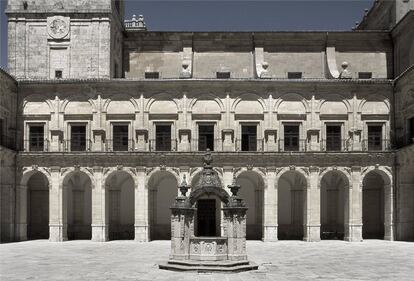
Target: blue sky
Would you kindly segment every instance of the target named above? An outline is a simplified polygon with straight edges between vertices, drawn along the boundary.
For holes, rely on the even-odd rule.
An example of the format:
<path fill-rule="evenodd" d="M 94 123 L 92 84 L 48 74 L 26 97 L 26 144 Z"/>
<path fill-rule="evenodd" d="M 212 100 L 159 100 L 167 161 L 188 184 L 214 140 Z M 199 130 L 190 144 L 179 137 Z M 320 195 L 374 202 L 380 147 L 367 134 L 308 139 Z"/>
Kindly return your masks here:
<path fill-rule="evenodd" d="M 293 0 L 285 1 L 277 0 L 243 1 L 230 0 L 224 1 L 203 1 L 199 0 L 187 1 L 159 1 L 155 0 L 149 1 L 136 0 L 134 1 L 126 1 L 126 18 L 131 18 L 133 14 L 143 14 L 149 30 L 179 31 L 247 31 L 310 30 L 350 30 L 356 21 L 360 21 L 364 13 L 364 9 L 372 6 L 373 0 L 329 0 L 321 1 L 305 0 L 299 1 Z M 0 66 L 5 67 L 7 63 L 7 19 L 4 13 L 6 1 L 0 0 L 1 21 L 0 32 L 0 51 L 1 57 Z"/>

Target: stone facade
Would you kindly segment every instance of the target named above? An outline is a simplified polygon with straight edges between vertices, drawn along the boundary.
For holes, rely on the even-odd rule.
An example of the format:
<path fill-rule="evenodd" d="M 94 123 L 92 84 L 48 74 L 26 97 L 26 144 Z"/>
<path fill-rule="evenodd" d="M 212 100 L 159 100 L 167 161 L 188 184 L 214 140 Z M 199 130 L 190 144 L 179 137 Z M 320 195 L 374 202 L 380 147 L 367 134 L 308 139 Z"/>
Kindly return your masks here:
<path fill-rule="evenodd" d="M 247 238 L 274 241 L 281 239 L 302 239 L 308 242 L 334 238 L 355 241 L 370 238 L 414 240 L 413 200 L 414 178 L 410 177 L 413 155 L 413 48 L 412 35 L 413 11 L 409 11 L 391 30 L 377 30 L 381 27 L 342 32 L 147 32 L 140 16 L 139 28 L 121 25 L 123 1 L 54 1 L 52 6 L 40 1 L 23 3 L 12 0 L 8 3 L 9 29 L 9 69 L 16 80 L 1 72 L 2 95 L 10 95 L 14 99 L 2 98 L 2 120 L 6 118 L 18 148 L 10 151 L 2 148 L 2 158 L 16 178 L 3 177 L 7 170 L 2 168 L 1 194 L 2 241 L 47 238 L 54 242 L 72 239 L 91 239 L 98 242 L 116 239 L 133 239 L 140 241 L 171 238 L 170 207 L 178 193 L 178 186 L 185 175 L 191 187 L 198 180 L 201 169 L 199 158 L 207 148 L 213 149 L 216 170 L 223 186 L 229 186 L 234 178 L 242 187 L 240 196 L 245 199 L 248 207 L 246 224 Z M 223 233 L 223 221 L 217 221 L 216 230 Z"/>

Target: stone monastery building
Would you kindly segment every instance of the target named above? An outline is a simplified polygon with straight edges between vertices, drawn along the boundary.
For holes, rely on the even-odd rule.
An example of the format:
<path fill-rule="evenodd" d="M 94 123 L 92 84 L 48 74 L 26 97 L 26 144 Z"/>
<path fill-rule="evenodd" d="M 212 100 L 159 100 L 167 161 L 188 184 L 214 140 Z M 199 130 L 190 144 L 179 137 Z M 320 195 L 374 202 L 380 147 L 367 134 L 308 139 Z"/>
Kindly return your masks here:
<path fill-rule="evenodd" d="M 141 16 L 124 22 L 124 1 L 109 0 L 8 0 L 8 72 L 0 70 L 1 241 L 90 239 L 94 241 L 117 239 L 133 239 L 141 241 L 170 238 L 170 207 L 179 191 L 178 186 L 184 181 L 196 189 L 204 151 L 210 148 L 223 189 L 235 181 L 242 186 L 240 194 L 247 201 L 247 238 L 268 241 L 287 239 L 318 241 L 322 239 L 343 239 L 347 241 L 361 241 L 365 239 L 414 240 L 414 0 L 377 0 L 358 25 L 351 31 L 255 32 L 149 32 Z M 221 235 L 222 219 L 219 201 L 207 200 L 197 214 L 198 236 Z"/>

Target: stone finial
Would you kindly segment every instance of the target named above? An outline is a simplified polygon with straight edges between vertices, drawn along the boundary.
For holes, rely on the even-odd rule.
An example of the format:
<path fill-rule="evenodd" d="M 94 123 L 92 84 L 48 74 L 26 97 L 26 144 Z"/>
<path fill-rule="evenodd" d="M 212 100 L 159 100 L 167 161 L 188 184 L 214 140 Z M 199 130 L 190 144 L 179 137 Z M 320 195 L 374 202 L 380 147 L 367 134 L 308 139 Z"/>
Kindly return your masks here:
<path fill-rule="evenodd" d="M 344 61 L 341 66 L 342 67 L 342 71 L 340 73 L 339 78 L 342 79 L 348 79 L 352 78 L 352 76 L 348 69 L 349 64 L 347 63 L 349 62 Z"/>
<path fill-rule="evenodd" d="M 268 71 L 269 66 L 268 62 L 264 61 L 261 64 L 261 70 L 259 76 L 261 78 L 270 78 Z"/>
<path fill-rule="evenodd" d="M 187 197 L 186 196 L 187 191 L 188 193 L 189 187 L 186 180 L 186 174 L 185 176 L 184 174 L 183 179 L 179 187 L 181 193 L 183 197 Z"/>
<path fill-rule="evenodd" d="M 228 187 L 232 193 L 232 196 L 237 197 L 237 194 L 241 187 L 239 184 L 238 186 L 236 180 L 237 180 L 235 175 L 233 175 L 233 179 L 232 184 L 228 186 Z"/>
<path fill-rule="evenodd" d="M 129 29 L 142 30 L 146 30 L 146 26 L 143 15 L 139 15 L 138 18 L 134 13 L 131 20 L 125 20 L 125 27 Z"/>
<path fill-rule="evenodd" d="M 137 23 L 138 21 L 138 27 L 140 28 L 144 28 L 146 27 L 143 15 L 139 15 L 138 19 Z"/>

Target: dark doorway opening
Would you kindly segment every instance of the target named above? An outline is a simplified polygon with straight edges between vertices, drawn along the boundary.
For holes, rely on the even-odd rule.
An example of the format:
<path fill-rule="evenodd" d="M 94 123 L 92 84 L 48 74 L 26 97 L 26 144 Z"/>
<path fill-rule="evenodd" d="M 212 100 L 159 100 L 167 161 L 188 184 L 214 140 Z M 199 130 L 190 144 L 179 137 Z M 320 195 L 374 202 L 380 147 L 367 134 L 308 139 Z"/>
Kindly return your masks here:
<path fill-rule="evenodd" d="M 299 151 L 299 125 L 285 125 L 284 128 L 284 151 Z"/>
<path fill-rule="evenodd" d="M 207 124 L 209 125 L 199 125 L 199 135 L 198 150 L 201 151 L 205 151 L 208 149 L 207 148 L 211 150 L 209 151 L 214 151 L 214 125 Z"/>
<path fill-rule="evenodd" d="M 382 150 L 382 126 L 380 125 L 369 125 L 368 128 L 368 150 L 378 150 L 376 151 Z"/>
<path fill-rule="evenodd" d="M 72 125 L 71 128 L 71 151 L 86 151 L 86 126 L 84 125 Z"/>
<path fill-rule="evenodd" d="M 29 133 L 30 138 L 29 143 L 29 151 L 44 151 L 44 126 L 42 125 L 32 125 L 34 126 L 30 126 Z"/>
<path fill-rule="evenodd" d="M 171 151 L 171 125 L 156 125 L 156 151 Z"/>
<path fill-rule="evenodd" d="M 128 125 L 114 125 L 113 128 L 113 150 L 116 151 L 128 151 L 129 147 L 129 137 L 128 139 L 129 135 Z"/>
<path fill-rule="evenodd" d="M 339 125 L 327 125 L 326 128 L 326 150 L 329 151 L 341 151 L 341 126 Z"/>
<path fill-rule="evenodd" d="M 255 125 L 243 125 L 242 128 L 242 141 L 241 150 L 244 151 L 257 151 L 257 126 Z"/>
<path fill-rule="evenodd" d="M 200 199 L 197 203 L 197 236 L 212 237 L 217 236 L 216 227 L 216 199 Z"/>

